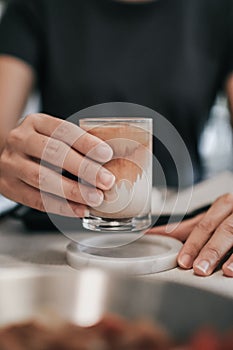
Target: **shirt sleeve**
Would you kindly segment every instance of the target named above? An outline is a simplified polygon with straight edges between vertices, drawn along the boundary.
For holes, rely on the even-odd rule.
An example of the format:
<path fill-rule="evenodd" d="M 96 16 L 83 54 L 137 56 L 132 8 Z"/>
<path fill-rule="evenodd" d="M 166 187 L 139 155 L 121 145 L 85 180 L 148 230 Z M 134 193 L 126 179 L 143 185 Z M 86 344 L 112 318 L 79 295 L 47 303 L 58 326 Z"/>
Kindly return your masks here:
<path fill-rule="evenodd" d="M 39 12 L 38 1 L 34 0 L 11 0 L 7 5 L 4 11 L 3 16 L 0 22 L 0 54 L 7 54 L 21 59 L 30 65 L 31 65 L 37 72 L 41 63 L 43 50 L 42 49 L 43 37 L 40 13 Z"/>
<path fill-rule="evenodd" d="M 231 0 L 229 0 L 228 4 L 227 29 L 226 53 L 225 62 L 225 75 L 226 77 L 231 74 L 233 73 L 233 1 Z"/>

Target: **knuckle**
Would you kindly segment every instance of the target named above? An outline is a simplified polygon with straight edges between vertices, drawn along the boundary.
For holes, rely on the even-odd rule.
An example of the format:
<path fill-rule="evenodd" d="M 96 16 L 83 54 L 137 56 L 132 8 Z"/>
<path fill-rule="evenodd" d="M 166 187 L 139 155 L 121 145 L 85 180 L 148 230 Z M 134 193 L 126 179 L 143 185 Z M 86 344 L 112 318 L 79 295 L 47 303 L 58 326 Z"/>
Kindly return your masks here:
<path fill-rule="evenodd" d="M 224 197 L 224 199 L 226 203 L 226 204 L 230 204 L 233 205 L 233 194 L 231 193 L 227 193 Z"/>
<path fill-rule="evenodd" d="M 48 178 L 47 174 L 46 174 L 43 172 L 39 172 L 38 175 L 38 184 L 40 189 L 44 189 L 46 186 Z"/>
<path fill-rule="evenodd" d="M 36 129 L 36 125 L 40 123 L 44 123 L 44 115 L 40 113 L 31 113 L 27 115 L 26 116 L 22 122 L 19 126 L 19 128 L 29 127 L 35 130 Z"/>
<path fill-rule="evenodd" d="M 78 141 L 78 144 L 81 149 L 84 150 L 87 148 L 86 145 L 87 144 L 86 139 L 87 132 L 83 131 L 79 137 L 77 141 Z"/>
<path fill-rule="evenodd" d="M 20 142 L 22 142 L 23 138 L 23 136 L 19 129 L 20 128 L 16 128 L 12 130 L 11 130 L 8 136 L 6 141 L 6 145 L 7 147 L 11 147 L 11 146 L 16 144 Z"/>
<path fill-rule="evenodd" d="M 62 121 L 60 125 L 59 123 L 59 126 L 55 129 L 53 133 L 53 137 L 55 137 L 59 139 L 65 139 L 63 138 L 67 139 L 67 137 L 69 137 L 71 133 L 71 129 L 69 124 L 68 123 L 68 122 L 63 121 L 63 123 Z"/>
<path fill-rule="evenodd" d="M 72 184 L 70 187 L 69 194 L 71 199 L 77 199 L 77 198 L 79 194 L 79 189 L 77 184 Z"/>
<path fill-rule="evenodd" d="M 88 160 L 84 158 L 80 165 L 79 172 L 79 174 L 78 175 L 82 177 L 84 180 L 90 178 L 91 173 L 93 175 L 94 170 L 91 162 Z"/>
<path fill-rule="evenodd" d="M 233 237 L 233 222 L 226 221 L 224 222 L 220 225 L 219 230 L 228 234 L 230 233 Z"/>
<path fill-rule="evenodd" d="M 88 135 L 87 141 L 87 145 L 88 147 L 89 153 L 93 152 L 96 148 L 97 146 L 98 148 L 99 143 L 97 143 L 95 139 L 94 139 L 92 135 Z"/>
<path fill-rule="evenodd" d="M 59 141 L 51 138 L 45 147 L 44 152 L 44 159 L 50 161 L 54 163 L 55 162 L 56 164 L 63 158 L 64 161 L 64 152 L 65 148 L 62 142 Z"/>
<path fill-rule="evenodd" d="M 81 148 L 83 153 L 85 153 L 88 157 L 89 153 L 91 156 L 91 152 L 96 148 L 98 143 L 97 142 L 96 137 L 86 132 L 80 136 L 78 140 L 79 147 Z"/>
<path fill-rule="evenodd" d="M 194 256 L 200 251 L 200 247 L 198 243 L 196 242 L 187 242 L 185 245 L 185 252 L 190 255 L 193 256 Z"/>
<path fill-rule="evenodd" d="M 9 163 L 10 158 L 9 156 L 9 152 L 6 150 L 4 150 L 1 154 L 0 158 L 1 168 L 4 168 L 5 165 Z"/>
<path fill-rule="evenodd" d="M 222 257 L 220 252 L 216 247 L 212 246 L 210 246 L 210 245 L 206 247 L 206 251 L 205 255 L 207 254 L 208 256 L 216 262 L 220 262 Z"/>
<path fill-rule="evenodd" d="M 38 171 L 36 170 L 31 169 L 30 174 L 30 181 L 32 184 L 33 185 L 37 187 L 39 187 L 40 183 L 40 175 Z"/>
<path fill-rule="evenodd" d="M 215 226 L 214 222 L 211 219 L 207 218 L 203 218 L 205 219 L 200 220 L 198 224 L 196 225 L 197 229 L 205 233 L 209 233 L 213 231 L 214 231 L 215 227 Z"/>
<path fill-rule="evenodd" d="M 233 194 L 231 193 L 227 193 L 223 195 L 218 198 L 217 201 L 220 201 L 224 203 L 222 204 L 228 205 L 229 205 L 229 204 L 233 206 Z"/>
<path fill-rule="evenodd" d="M 37 119 L 39 118 L 39 114 L 34 113 L 30 113 L 27 115 L 26 116 L 23 121 L 22 124 L 27 123 L 33 124 L 36 118 Z"/>

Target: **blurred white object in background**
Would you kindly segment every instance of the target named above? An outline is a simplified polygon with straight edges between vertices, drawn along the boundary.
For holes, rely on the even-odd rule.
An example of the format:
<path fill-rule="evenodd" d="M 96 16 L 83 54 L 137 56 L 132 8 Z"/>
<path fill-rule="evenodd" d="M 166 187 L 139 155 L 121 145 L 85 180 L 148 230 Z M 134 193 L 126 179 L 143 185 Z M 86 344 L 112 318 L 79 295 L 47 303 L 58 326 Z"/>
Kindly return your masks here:
<path fill-rule="evenodd" d="M 3 216 L 17 206 L 17 203 L 14 202 L 6 198 L 0 194 L 0 217 Z"/>
<path fill-rule="evenodd" d="M 32 92 L 28 100 L 22 115 L 19 121 L 20 123 L 28 114 L 32 113 L 36 113 L 40 111 L 41 104 L 40 100 L 40 96 L 38 92 L 37 91 L 33 91 L 35 92 Z"/>
<path fill-rule="evenodd" d="M 216 102 L 212 108 L 210 113 L 210 117 L 202 134 L 199 145 L 199 151 L 203 162 L 205 173 L 206 178 L 210 177 L 225 170 L 233 170 L 233 145 L 232 128 L 230 122 L 230 115 L 229 111 L 227 107 L 227 99 L 221 95 L 217 97 Z"/>

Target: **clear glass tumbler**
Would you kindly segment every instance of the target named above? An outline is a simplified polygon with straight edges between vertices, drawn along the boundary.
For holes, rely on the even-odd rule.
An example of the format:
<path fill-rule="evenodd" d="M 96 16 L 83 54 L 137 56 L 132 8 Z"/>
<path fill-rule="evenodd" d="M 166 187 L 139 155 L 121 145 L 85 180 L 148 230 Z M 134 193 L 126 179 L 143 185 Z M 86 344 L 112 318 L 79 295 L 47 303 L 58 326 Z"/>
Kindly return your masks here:
<path fill-rule="evenodd" d="M 152 181 L 152 137 L 153 127 L 151 118 L 88 118 L 80 119 L 79 123 L 80 127 L 89 133 L 98 137 L 110 145 L 113 150 L 113 156 L 111 160 L 102 165 L 114 174 L 116 179 L 114 186 L 109 190 L 104 192 L 104 202 L 99 206 L 94 208 L 90 208 L 90 216 L 83 219 L 83 226 L 88 229 L 96 231 L 123 231 L 127 232 L 136 231 L 141 231 L 149 227 L 151 223 L 151 203 Z"/>

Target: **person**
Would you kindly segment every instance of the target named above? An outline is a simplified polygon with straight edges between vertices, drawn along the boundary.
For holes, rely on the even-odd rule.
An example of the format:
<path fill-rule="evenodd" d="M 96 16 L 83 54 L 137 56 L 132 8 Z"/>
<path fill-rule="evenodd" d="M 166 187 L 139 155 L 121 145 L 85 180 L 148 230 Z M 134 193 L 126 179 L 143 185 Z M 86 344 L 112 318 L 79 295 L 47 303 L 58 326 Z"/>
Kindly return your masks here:
<path fill-rule="evenodd" d="M 105 162 L 112 158 L 112 150 L 107 144 L 83 131 L 77 126 L 63 120 L 75 112 L 89 106 L 105 102 L 118 101 L 135 103 L 149 107 L 165 116 L 175 127 L 182 137 L 191 155 L 196 181 L 200 180 L 202 171 L 197 149 L 198 138 L 216 94 L 221 88 L 226 90 L 231 111 L 233 107 L 233 0 L 84 0 L 11 0 L 8 4 L 0 26 L 0 192 L 10 199 L 41 211 L 45 210 L 41 198 L 40 189 L 47 198 L 47 210 L 59 215 L 68 215 L 66 198 L 75 216 L 82 217 L 87 215 L 87 206 L 98 206 L 103 200 L 105 190 L 110 189 L 114 182 L 114 176 L 104 168 L 99 166 L 99 162 Z M 227 259 L 222 268 L 224 275 L 233 277 L 233 254 L 230 254 L 233 244 L 233 194 L 229 193 L 216 200 L 207 212 L 182 223 L 170 234 L 186 242 L 178 255 L 178 264 L 185 269 L 193 268 L 196 275 L 207 276 L 213 272 L 223 258 Z M 42 113 L 28 115 L 21 124 L 17 125 L 17 120 L 34 85 L 41 91 Z M 93 170 L 97 175 L 97 189 L 63 176 L 61 187 L 56 170 L 49 165 L 60 166 L 61 157 L 66 154 L 63 169 L 88 181 Z M 175 185 L 172 163 L 162 146 L 158 145 L 156 154 L 164 169 L 169 185 Z M 86 160 L 86 166 L 81 169 L 80 164 L 92 147 L 96 147 L 91 160 Z M 49 139 L 49 145 L 39 177 L 39 164 L 45 145 Z M 150 232 L 165 234 L 166 227 L 152 228 Z M 78 140 L 71 147 L 70 135 Z M 53 138 L 53 133 L 59 127 L 60 133 Z"/>

